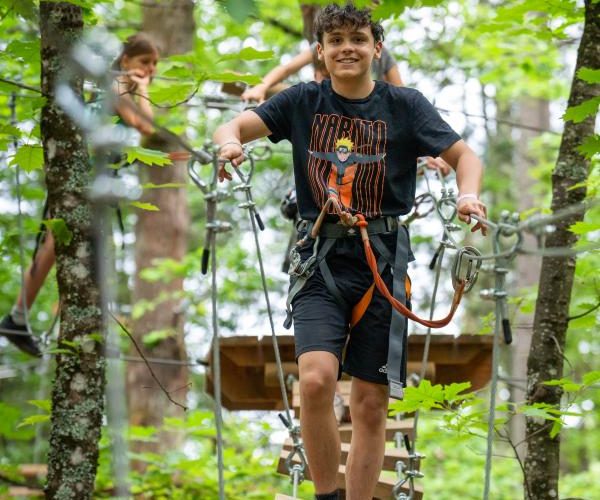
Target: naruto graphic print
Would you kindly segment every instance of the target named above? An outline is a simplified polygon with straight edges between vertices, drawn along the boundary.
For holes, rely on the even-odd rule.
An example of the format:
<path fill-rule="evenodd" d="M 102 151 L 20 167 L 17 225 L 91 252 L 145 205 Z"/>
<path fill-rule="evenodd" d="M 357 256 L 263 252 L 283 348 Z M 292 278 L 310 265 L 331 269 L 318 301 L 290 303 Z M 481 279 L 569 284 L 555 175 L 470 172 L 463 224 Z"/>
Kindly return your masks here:
<path fill-rule="evenodd" d="M 315 114 L 312 126 L 307 170 L 311 190 L 318 205 L 322 207 L 330 196 L 336 197 L 345 209 L 352 213 L 360 213 L 369 218 L 378 217 L 383 213 L 381 207 L 386 167 L 385 161 L 386 151 L 387 127 L 385 122 L 380 120 L 372 121 L 335 114 Z"/>

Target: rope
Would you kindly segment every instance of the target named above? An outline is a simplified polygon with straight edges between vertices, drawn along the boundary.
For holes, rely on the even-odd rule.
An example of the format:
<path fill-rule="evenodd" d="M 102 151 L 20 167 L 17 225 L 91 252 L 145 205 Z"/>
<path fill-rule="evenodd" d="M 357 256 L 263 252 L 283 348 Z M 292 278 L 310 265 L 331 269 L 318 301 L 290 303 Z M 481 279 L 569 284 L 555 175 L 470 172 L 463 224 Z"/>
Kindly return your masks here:
<path fill-rule="evenodd" d="M 277 339 L 269 296 L 261 248 L 258 235 L 258 226 L 264 231 L 264 226 L 257 211 L 251 192 L 251 181 L 254 170 L 254 159 L 252 155 L 247 154 L 251 167 L 248 175 L 244 176 L 239 168 L 233 168 L 243 184 L 235 189 L 245 192 L 246 200 L 245 204 L 240 204 L 240 208 L 247 208 L 253 232 L 259 265 L 260 275 L 266 303 L 277 370 L 278 379 L 284 407 L 285 417 L 281 414 L 279 415 L 281 420 L 287 428 L 293 443 L 293 448 L 286 461 L 288 472 L 292 476 L 293 490 L 293 497 L 296 499 L 298 484 L 303 481 L 307 462 L 300 436 L 300 427 L 294 426 L 289 403 L 280 353 Z M 297 454 L 301 464 L 292 464 L 292 459 Z"/>

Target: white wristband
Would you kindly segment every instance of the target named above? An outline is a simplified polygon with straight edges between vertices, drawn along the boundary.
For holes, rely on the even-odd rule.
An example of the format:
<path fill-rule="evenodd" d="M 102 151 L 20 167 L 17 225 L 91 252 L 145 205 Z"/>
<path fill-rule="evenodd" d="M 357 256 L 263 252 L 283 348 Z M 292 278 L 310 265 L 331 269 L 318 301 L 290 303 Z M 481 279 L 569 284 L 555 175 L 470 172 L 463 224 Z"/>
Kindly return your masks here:
<path fill-rule="evenodd" d="M 456 205 L 458 205 L 462 200 L 467 199 L 472 199 L 479 200 L 478 195 L 471 193 L 466 193 L 468 194 L 463 194 L 458 196 L 456 201 Z"/>

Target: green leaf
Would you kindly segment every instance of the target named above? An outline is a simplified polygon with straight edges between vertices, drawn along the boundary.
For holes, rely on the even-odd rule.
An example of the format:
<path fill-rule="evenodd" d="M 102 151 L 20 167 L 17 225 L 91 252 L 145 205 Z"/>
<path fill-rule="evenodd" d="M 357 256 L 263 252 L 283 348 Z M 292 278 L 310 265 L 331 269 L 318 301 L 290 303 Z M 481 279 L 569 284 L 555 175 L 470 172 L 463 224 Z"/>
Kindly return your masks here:
<path fill-rule="evenodd" d="M 459 396 L 459 392 L 460 393 L 470 388 L 472 384 L 469 382 L 462 383 L 453 383 L 449 385 L 444 387 L 444 397 L 446 401 L 450 403 L 455 401 L 457 399 L 464 399 L 473 395 L 468 394 Z"/>
<path fill-rule="evenodd" d="M 9 164 L 10 165 L 18 165 L 27 172 L 31 172 L 42 168 L 44 164 L 43 148 L 41 146 L 31 145 L 21 145 L 13 156 Z"/>
<path fill-rule="evenodd" d="M 579 123 L 589 117 L 594 116 L 597 114 L 600 103 L 600 97 L 596 97 L 589 99 L 576 106 L 569 107 L 563 116 L 564 121 L 572 121 L 575 123 Z"/>
<path fill-rule="evenodd" d="M 38 65 L 40 61 L 40 44 L 39 40 L 33 41 L 26 41 L 28 42 L 14 40 L 5 49 L 7 53 L 12 55 L 17 59 L 21 59 L 25 62 L 34 65 Z"/>
<path fill-rule="evenodd" d="M 50 413 L 51 409 L 51 400 L 28 400 L 27 402 L 32 405 L 36 407 L 49 413 Z"/>
<path fill-rule="evenodd" d="M 589 233 L 600 230 L 600 222 L 596 223 L 590 222 L 579 221 L 569 227 L 569 229 L 573 234 L 581 235 Z"/>
<path fill-rule="evenodd" d="M 577 76 L 580 79 L 588 83 L 600 83 L 600 69 L 595 69 L 584 67 L 578 71 Z"/>
<path fill-rule="evenodd" d="M 169 165 L 172 163 L 169 157 L 168 153 L 156 150 L 148 149 L 141 147 L 128 147 L 123 149 L 127 156 L 127 163 L 133 163 L 139 161 L 147 165 L 151 165 L 162 166 Z"/>
<path fill-rule="evenodd" d="M 600 381 L 600 371 L 593 371 L 587 373 L 583 375 L 582 379 L 583 383 L 587 386 L 590 386 Z"/>
<path fill-rule="evenodd" d="M 221 57 L 218 62 L 230 60 L 242 60 L 246 61 L 257 60 L 269 60 L 274 57 L 274 53 L 272 50 L 260 51 L 255 49 L 251 47 L 246 47 L 237 53 L 227 54 Z"/>
<path fill-rule="evenodd" d="M 18 128 L 12 125 L 8 124 L 2 124 L 4 125 L 0 125 L 0 135 L 5 135 L 11 137 L 20 137 L 22 133 Z"/>
<path fill-rule="evenodd" d="M 600 135 L 596 134 L 584 139 L 581 145 L 577 147 L 577 150 L 589 159 L 591 159 L 600 152 Z"/>
<path fill-rule="evenodd" d="M 207 75 L 208 79 L 211 80 L 225 83 L 236 82 L 242 82 L 246 83 L 250 85 L 255 85 L 261 82 L 262 80 L 260 77 L 249 73 L 244 74 L 233 72 L 222 72 L 220 73 L 211 73 Z"/>
<path fill-rule="evenodd" d="M 556 419 L 553 424 L 551 429 L 549 435 L 552 438 L 556 437 L 560 432 L 563 426 L 563 423 L 561 419 Z"/>
<path fill-rule="evenodd" d="M 152 101 L 162 104 L 173 104 L 185 101 L 192 97 L 198 89 L 198 85 L 194 83 L 180 83 L 170 82 L 170 84 L 162 87 L 153 87 L 150 92 Z"/>
<path fill-rule="evenodd" d="M 156 206 L 150 203 L 146 202 L 131 201 L 129 205 L 142 210 L 149 211 L 160 211 L 160 209 Z"/>
<path fill-rule="evenodd" d="M 240 22 L 244 21 L 252 13 L 256 12 L 256 8 L 254 0 L 222 0 L 221 2 L 229 14 L 235 21 Z"/>
<path fill-rule="evenodd" d="M 72 240 L 73 234 L 69 229 L 63 219 L 47 219 L 41 222 L 52 232 L 55 239 L 62 244 L 68 246 Z"/>
<path fill-rule="evenodd" d="M 551 405 L 544 403 L 535 403 L 531 405 L 522 405 L 519 410 L 520 412 L 529 417 L 534 418 L 541 418 L 554 421 L 559 417 L 555 416 L 563 413 L 559 410 L 558 410 Z"/>
<path fill-rule="evenodd" d="M 176 332 L 171 329 L 164 329 L 160 330 L 156 330 L 144 335 L 142 339 L 143 342 L 146 347 L 153 347 L 159 344 L 164 340 L 175 336 Z"/>
<path fill-rule="evenodd" d="M 25 426 L 34 425 L 46 422 L 50 420 L 50 415 L 48 414 L 41 414 L 37 415 L 33 415 L 26 418 L 17 425 L 17 429 Z"/>

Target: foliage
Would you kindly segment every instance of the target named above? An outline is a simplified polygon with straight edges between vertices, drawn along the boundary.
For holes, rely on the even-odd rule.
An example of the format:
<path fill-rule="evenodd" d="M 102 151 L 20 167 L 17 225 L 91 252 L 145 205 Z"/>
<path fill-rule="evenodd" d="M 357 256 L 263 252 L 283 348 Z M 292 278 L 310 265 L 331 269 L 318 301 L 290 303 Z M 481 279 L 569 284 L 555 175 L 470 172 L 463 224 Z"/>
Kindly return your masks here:
<path fill-rule="evenodd" d="M 477 82 L 478 95 L 468 97 L 484 101 L 491 119 L 503 108 L 511 110 L 523 95 L 550 99 L 565 119 L 579 119 L 597 111 L 597 100 L 564 110 L 570 68 L 563 62 L 576 45 L 582 14 L 580 2 L 529 0 L 502 2 L 419 0 L 386 0 L 375 11 L 386 19 L 386 46 L 400 59 L 403 76 L 411 85 L 426 88 L 431 99 L 450 88 L 462 88 L 456 108 L 467 109 L 468 83 Z M 150 90 L 153 103 L 170 108 L 158 121 L 178 133 L 187 132 L 193 146 L 202 147 L 216 125 L 234 114 L 206 108 L 204 98 L 211 80 L 252 82 L 302 46 L 298 3 L 287 0 L 227 1 L 224 9 L 210 0 L 196 1 L 197 41 L 190 53 L 160 60 L 158 74 L 178 81 L 156 79 Z M 500 409 L 497 430 L 517 412 L 535 414 L 562 428 L 563 466 L 561 496 L 590 497 L 600 496 L 594 489 L 600 461 L 599 394 L 586 386 L 600 351 L 598 310 L 585 314 L 600 302 L 599 252 L 586 252 L 577 262 L 568 344 L 565 353 L 570 372 L 558 383 L 568 392 L 560 409 L 519 404 Z M 464 392 L 467 386 L 435 386 L 424 382 L 417 388 L 408 388 L 405 401 L 394 406 L 397 412 L 418 409 L 426 414 L 419 434 L 424 454 L 425 490 L 431 498 L 480 497 L 487 406 L 486 397 Z M 149 465 L 146 474 L 131 473 L 132 485 L 158 498 L 213 498 L 215 493 L 214 423 L 205 396 L 193 394 L 201 401 L 184 421 L 165 421 L 166 428 L 184 428 L 187 447 L 159 457 L 147 455 L 137 457 Z M 43 158 L 39 142 L 39 111 L 45 99 L 37 93 L 0 82 L 0 164 L 19 165 L 21 171 L 26 259 L 31 253 L 40 221 L 45 192 L 41 172 Z M 235 208 L 241 199 L 232 196 L 221 205 L 219 216 L 237 228 L 232 234 L 218 235 L 220 325 L 225 334 L 247 329 L 250 316 L 264 334 L 266 318 L 247 213 Z M 51 370 L 39 374 L 23 355 L 7 348 L 3 339 L 0 364 L 14 367 L 16 375 L 0 382 L 0 455 L 9 463 L 32 462 L 34 443 L 38 443 L 38 459 L 44 455 L 46 424 L 17 426 L 37 418 L 26 398 L 45 398 Z M 161 295 L 156 301 L 124 304 L 134 318 L 174 297 L 186 303 L 187 327 L 200 344 L 189 343 L 190 357 L 199 358 L 207 347 L 209 281 L 199 273 L 204 236 L 204 198 L 191 186 L 188 190 L 192 220 L 189 252 L 182 261 L 162 260 L 143 272 L 143 279 L 157 283 L 183 276 L 187 287 L 183 296 Z M 273 491 L 290 491 L 287 478 L 274 479 L 276 448 L 270 444 L 259 414 L 251 421 L 229 414 L 226 420 L 227 498 L 247 498 L 254 491 L 257 498 L 273 498 Z M 269 231 L 263 237 L 273 303 L 280 302 L 285 290 L 285 276 L 278 271 L 291 225 L 279 217 L 278 201 L 291 183 L 289 147 L 276 147 L 272 158 L 257 164 L 253 194 Z M 1 77 L 38 88 L 40 63 L 36 3 L 32 0 L 0 0 L 0 71 Z M 512 128 L 466 116 L 464 131 L 490 129 L 483 140 L 487 162 L 486 187 L 494 217 L 502 209 L 514 209 L 518 183 L 511 166 Z M 19 241 L 16 220 L 14 168 L 0 168 L 0 194 L 5 208 L 0 215 L 0 311 L 9 311 L 20 284 Z M 139 1 L 101 2 L 77 1 L 87 8 L 87 23 L 109 26 L 121 39 L 136 31 L 141 12 Z M 547 206 L 548 187 L 559 144 L 559 134 L 547 133 L 530 145 L 530 154 L 536 161 L 538 206 Z M 495 459 L 493 499 L 522 497 L 519 466 L 514 460 Z M 47 328 L 58 305 L 52 274 L 31 314 L 35 331 Z M 118 296 L 129 297 L 134 211 L 123 206 L 126 225 L 123 280 Z M 587 138 L 581 150 L 596 161 L 587 184 L 591 197 L 598 196 L 600 177 L 597 158 L 600 142 L 597 135 Z M 600 210 L 591 209 L 584 223 L 571 228 L 583 236 L 581 244 L 596 242 Z M 111 480 L 108 440 L 104 438 L 100 472 L 97 484 L 98 494 L 109 496 Z M 165 155 L 140 148 L 128 149 L 128 159 L 170 167 Z M 480 333 L 490 333 L 493 317 L 482 312 L 475 323 Z M 157 429 L 130 429 L 132 440 L 155 439 Z M 598 82 L 598 69 L 585 68 L 577 76 L 588 83 Z M 155 346 L 171 334 L 167 331 L 154 331 L 144 341 Z M 17 92 L 16 123 L 10 123 L 10 92 Z M 488 138 L 497 136 L 497 156 L 490 155 Z M 505 442 L 496 447 L 499 454 L 513 456 Z M 178 185 L 142 186 L 146 189 L 169 189 Z M 419 237 L 425 248 L 432 238 L 424 234 Z M 527 305 L 523 292 L 513 303 Z M 310 486 L 303 485 L 303 497 L 310 498 Z M 150 205 L 132 205 L 142 209 L 161 209 Z M 14 139 L 20 144 L 16 152 L 11 145 Z"/>

